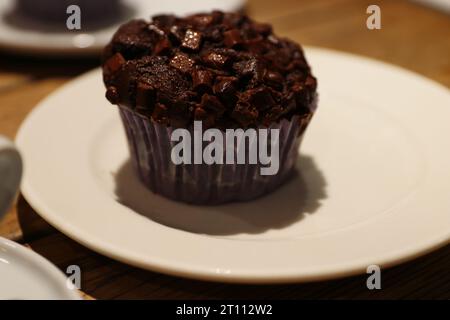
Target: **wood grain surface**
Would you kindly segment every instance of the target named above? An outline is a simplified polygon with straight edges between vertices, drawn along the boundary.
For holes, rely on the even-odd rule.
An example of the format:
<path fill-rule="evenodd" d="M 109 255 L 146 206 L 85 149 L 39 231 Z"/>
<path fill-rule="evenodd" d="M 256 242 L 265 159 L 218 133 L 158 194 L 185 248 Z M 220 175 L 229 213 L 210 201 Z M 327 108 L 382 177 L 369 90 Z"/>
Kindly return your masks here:
<path fill-rule="evenodd" d="M 427 298 L 450 299 L 450 245 L 408 263 L 383 271 L 382 290 L 369 291 L 366 287 L 366 275 L 325 282 L 285 285 L 235 285 L 187 280 L 137 269 L 109 259 L 93 252 L 76 243 L 54 229 L 36 214 L 23 197 L 19 196 L 17 203 L 0 223 L 0 235 L 22 243 L 47 258 L 64 271 L 71 264 L 80 265 L 82 272 L 82 293 L 86 299 L 175 299 L 238 298 L 305 299 L 353 298 L 368 299 Z M 245 9 L 250 16 L 258 20 L 272 23 L 276 32 L 280 35 L 288 37 L 304 45 L 320 46 L 364 55 L 398 65 L 416 72 L 450 87 L 450 15 L 404 0 L 369 1 L 359 0 L 314 0 L 309 1 L 293 0 L 250 0 Z M 24 118 L 41 99 L 74 77 L 99 65 L 98 58 L 78 60 L 42 59 L 0 53 L 0 133 L 13 139 Z M 382 15 L 382 30 L 368 30 L 366 26 L 366 9 L 369 4 L 379 4 Z"/>

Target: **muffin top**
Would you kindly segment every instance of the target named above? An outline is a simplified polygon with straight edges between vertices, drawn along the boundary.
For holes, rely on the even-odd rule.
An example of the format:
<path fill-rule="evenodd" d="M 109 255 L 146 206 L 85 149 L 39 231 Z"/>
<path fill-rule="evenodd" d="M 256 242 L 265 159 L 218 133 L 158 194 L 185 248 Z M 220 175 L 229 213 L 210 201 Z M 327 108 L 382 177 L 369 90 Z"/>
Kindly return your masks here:
<path fill-rule="evenodd" d="M 151 21 L 133 20 L 121 26 L 105 49 L 103 56 L 103 78 L 107 88 L 106 97 L 111 103 L 130 108 L 136 112 L 155 121 L 175 127 L 187 127 L 195 120 L 202 120 L 205 127 L 228 128 L 242 128 L 264 126 L 284 118 L 289 119 L 294 115 L 307 117 L 313 112 L 317 83 L 299 45 L 289 40 L 275 36 L 270 25 L 255 22 L 244 15 L 214 11 L 210 13 L 197 14 L 182 18 L 171 15 L 155 15 Z"/>

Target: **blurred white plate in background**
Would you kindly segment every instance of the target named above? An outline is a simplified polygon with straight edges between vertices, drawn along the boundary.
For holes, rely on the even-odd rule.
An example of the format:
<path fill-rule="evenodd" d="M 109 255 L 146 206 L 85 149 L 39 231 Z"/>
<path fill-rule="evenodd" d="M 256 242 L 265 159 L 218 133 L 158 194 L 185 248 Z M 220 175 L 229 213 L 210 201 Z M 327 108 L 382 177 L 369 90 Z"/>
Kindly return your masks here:
<path fill-rule="evenodd" d="M 445 13 L 450 14 L 450 0 L 411 0 L 414 2 L 427 6 L 434 8 Z"/>
<path fill-rule="evenodd" d="M 36 21 L 12 15 L 15 0 L 1 0 L 0 5 L 0 49 L 11 52 L 18 52 L 29 55 L 87 56 L 99 54 L 104 46 L 108 43 L 112 35 L 123 22 L 136 18 L 149 19 L 150 16 L 161 13 L 174 13 L 180 15 L 216 9 L 227 11 L 235 11 L 241 9 L 246 1 L 243 0 L 197 0 L 193 1 L 179 0 L 122 0 L 122 7 L 125 8 L 123 16 L 114 23 L 90 32 L 83 32 L 83 19 L 81 30 L 76 32 L 65 29 L 56 32 L 52 31 L 50 26 Z M 65 26 L 64 20 L 61 26 Z"/>
<path fill-rule="evenodd" d="M 7 239 L 0 237 L 0 300 L 10 299 L 17 300 L 27 300 L 31 299 L 44 300 L 64 300 L 81 299 L 76 290 L 69 289 L 66 278 L 61 271 L 45 259 L 33 251 Z"/>

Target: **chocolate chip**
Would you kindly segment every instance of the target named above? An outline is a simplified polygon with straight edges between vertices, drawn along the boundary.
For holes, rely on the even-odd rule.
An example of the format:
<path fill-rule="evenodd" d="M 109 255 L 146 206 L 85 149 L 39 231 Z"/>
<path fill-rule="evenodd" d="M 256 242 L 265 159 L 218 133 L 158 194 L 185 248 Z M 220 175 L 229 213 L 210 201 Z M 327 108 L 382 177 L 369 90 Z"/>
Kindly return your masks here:
<path fill-rule="evenodd" d="M 240 34 L 240 31 L 236 29 L 232 29 L 223 33 L 224 37 L 224 42 L 226 46 L 230 48 L 235 47 L 238 45 L 242 44 L 243 41 Z"/>
<path fill-rule="evenodd" d="M 171 59 L 170 64 L 173 67 L 181 71 L 181 72 L 186 73 L 191 70 L 191 69 L 194 64 L 194 60 L 190 59 L 187 55 L 181 54 L 177 54 Z"/>
<path fill-rule="evenodd" d="M 183 40 L 181 46 L 182 47 L 186 49 L 194 51 L 198 51 L 200 48 L 202 37 L 201 33 L 188 29 L 186 32 Z"/>
<path fill-rule="evenodd" d="M 206 70 L 196 69 L 191 72 L 192 82 L 193 80 L 193 86 L 194 90 L 201 91 L 205 91 L 209 88 L 211 87 L 213 80 L 213 76 L 211 72 Z"/>

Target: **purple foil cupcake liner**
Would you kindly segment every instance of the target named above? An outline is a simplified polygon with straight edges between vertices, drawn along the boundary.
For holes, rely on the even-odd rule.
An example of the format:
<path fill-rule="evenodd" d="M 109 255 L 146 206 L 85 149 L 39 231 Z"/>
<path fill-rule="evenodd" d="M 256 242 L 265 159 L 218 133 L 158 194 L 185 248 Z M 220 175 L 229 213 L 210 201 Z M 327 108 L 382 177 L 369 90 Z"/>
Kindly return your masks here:
<path fill-rule="evenodd" d="M 119 107 L 120 115 L 124 125 L 128 142 L 132 164 L 141 181 L 152 191 L 174 200 L 195 204 L 214 205 L 234 201 L 243 201 L 250 200 L 271 192 L 284 182 L 295 165 L 301 140 L 311 117 L 303 118 L 295 116 L 290 120 L 284 119 L 269 126 L 268 129 L 279 129 L 279 171 L 273 175 L 261 175 L 260 170 L 263 165 L 259 164 L 176 164 L 172 162 L 171 155 L 172 148 L 180 142 L 171 142 L 171 134 L 175 129 L 155 122 L 124 107 Z M 193 138 L 193 127 L 188 129 Z M 246 160 L 248 157 L 248 152 L 250 148 L 246 148 Z M 225 132 L 221 131 L 223 136 L 225 142 Z"/>

